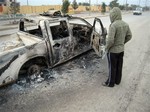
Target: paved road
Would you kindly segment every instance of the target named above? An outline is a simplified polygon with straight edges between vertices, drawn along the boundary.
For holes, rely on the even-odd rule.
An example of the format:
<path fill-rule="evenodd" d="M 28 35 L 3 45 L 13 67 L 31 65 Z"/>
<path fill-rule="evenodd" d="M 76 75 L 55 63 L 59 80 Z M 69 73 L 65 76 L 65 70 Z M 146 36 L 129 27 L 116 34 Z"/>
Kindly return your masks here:
<path fill-rule="evenodd" d="M 150 62 L 150 31 L 149 33 L 150 25 L 150 12 L 146 12 L 141 16 L 137 16 L 130 14 L 124 15 L 123 18 L 130 26 L 133 34 L 133 38 L 130 42 L 126 44 L 124 60 L 123 73 L 122 83 L 118 86 L 111 88 L 104 87 L 100 84 L 105 81 L 108 75 L 107 63 L 107 59 L 102 60 L 97 57 L 94 52 L 89 53 L 67 63 L 60 67 L 56 68 L 59 72 L 54 71 L 59 75 L 54 81 L 50 82 L 44 82 L 39 85 L 29 89 L 24 89 L 20 87 L 13 85 L 0 90 L 1 102 L 0 108 L 0 112 L 62 112 L 150 112 L 150 74 Z M 102 20 L 107 29 L 110 23 L 108 17 L 103 17 Z M 87 20 L 92 22 L 92 19 Z"/>

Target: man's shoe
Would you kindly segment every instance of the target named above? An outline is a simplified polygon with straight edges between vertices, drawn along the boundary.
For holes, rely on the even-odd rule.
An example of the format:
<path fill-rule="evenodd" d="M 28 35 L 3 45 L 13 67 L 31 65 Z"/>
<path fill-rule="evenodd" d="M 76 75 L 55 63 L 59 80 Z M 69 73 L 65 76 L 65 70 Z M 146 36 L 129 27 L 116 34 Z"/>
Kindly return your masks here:
<path fill-rule="evenodd" d="M 116 83 L 114 84 L 119 85 L 121 83 Z"/>
<path fill-rule="evenodd" d="M 108 87 L 114 87 L 114 84 L 109 84 Z"/>
<path fill-rule="evenodd" d="M 116 85 L 119 85 L 120 83 L 121 82 L 117 83 L 119 82 L 115 82 Z"/>
<path fill-rule="evenodd" d="M 110 87 L 114 87 L 114 84 L 108 84 L 108 82 L 106 82 L 102 83 L 103 86 Z"/>
<path fill-rule="evenodd" d="M 109 83 L 105 82 L 101 84 L 104 86 L 108 86 L 108 84 Z"/>

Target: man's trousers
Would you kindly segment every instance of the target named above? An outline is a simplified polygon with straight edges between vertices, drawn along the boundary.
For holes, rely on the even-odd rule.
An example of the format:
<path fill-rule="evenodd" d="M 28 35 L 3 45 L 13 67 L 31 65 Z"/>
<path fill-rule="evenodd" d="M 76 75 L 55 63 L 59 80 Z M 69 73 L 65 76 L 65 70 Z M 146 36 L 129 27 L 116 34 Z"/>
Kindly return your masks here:
<path fill-rule="evenodd" d="M 122 53 L 107 53 L 108 62 L 109 68 L 109 76 L 107 82 L 108 85 L 111 85 L 118 84 L 116 85 L 120 84 L 122 76 L 122 72 L 123 60 L 124 52 L 120 52 Z"/>

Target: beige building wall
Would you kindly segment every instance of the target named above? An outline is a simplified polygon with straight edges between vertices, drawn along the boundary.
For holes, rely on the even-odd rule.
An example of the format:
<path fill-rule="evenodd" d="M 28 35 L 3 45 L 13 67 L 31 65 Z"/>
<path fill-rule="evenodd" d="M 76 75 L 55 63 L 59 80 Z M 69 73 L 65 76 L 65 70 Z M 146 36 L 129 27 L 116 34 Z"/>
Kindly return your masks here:
<path fill-rule="evenodd" d="M 1 13 L 5 14 L 8 14 L 9 12 L 9 7 L 3 6 L 3 12 Z"/>
<path fill-rule="evenodd" d="M 86 8 L 86 7 L 90 8 L 87 6 L 80 6 L 74 11 L 78 11 L 76 12 L 81 11 L 79 12 L 83 11 L 87 11 Z M 91 11 L 100 11 L 99 7 L 101 6 L 91 6 Z M 69 9 L 71 9 L 69 11 L 73 10 L 73 9 L 70 5 Z"/>
<path fill-rule="evenodd" d="M 61 10 L 61 6 L 59 5 L 51 5 L 47 6 L 21 6 L 20 9 L 20 13 L 25 14 L 38 13 L 42 13 L 48 11 L 50 9 Z"/>
<path fill-rule="evenodd" d="M 48 6 L 44 5 L 46 6 L 20 6 L 20 13 L 23 14 L 27 14 L 38 13 L 42 13 L 48 11 L 49 9 L 60 10 L 61 10 L 61 5 L 46 5 Z M 72 7 L 73 6 L 69 6 L 69 13 L 79 12 L 86 11 L 87 11 L 86 8 L 88 6 L 80 6 L 74 11 Z M 101 11 L 101 6 L 91 6 L 91 11 Z M 3 14 L 5 14 L 9 13 L 9 7 L 5 6 L 3 6 Z M 109 7 L 106 7 L 106 11 L 109 11 Z"/>

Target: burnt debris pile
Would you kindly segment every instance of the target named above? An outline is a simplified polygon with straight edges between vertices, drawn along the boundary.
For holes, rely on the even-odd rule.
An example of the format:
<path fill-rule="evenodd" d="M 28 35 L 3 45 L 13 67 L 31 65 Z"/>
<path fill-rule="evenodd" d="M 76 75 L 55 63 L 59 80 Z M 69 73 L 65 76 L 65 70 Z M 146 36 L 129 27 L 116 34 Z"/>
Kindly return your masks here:
<path fill-rule="evenodd" d="M 19 78 L 19 80 L 17 82 L 18 85 L 25 87 L 32 87 L 42 83 L 42 82 L 47 81 L 46 83 L 49 84 L 54 81 L 59 80 L 59 78 L 63 77 L 63 74 L 68 73 L 74 74 L 72 73 L 71 73 L 74 68 L 74 70 L 79 69 L 86 69 L 87 71 L 91 71 L 93 68 L 94 70 L 93 65 L 96 66 L 99 62 L 100 61 L 98 56 L 93 52 L 87 52 L 86 55 L 83 55 L 68 62 L 60 66 L 58 66 L 52 69 L 45 68 L 41 71 L 43 72 L 37 73 L 32 74 L 34 75 L 28 75 L 26 74 Z"/>
<path fill-rule="evenodd" d="M 32 74 L 34 75 L 27 75 L 29 76 L 23 75 L 22 78 L 21 76 L 17 82 L 18 85 L 25 87 L 29 87 L 35 84 L 38 84 L 43 82 L 44 81 L 50 81 L 56 79 L 58 74 L 53 70 L 49 69 L 45 69 L 43 70 L 41 71 L 43 72 Z"/>

